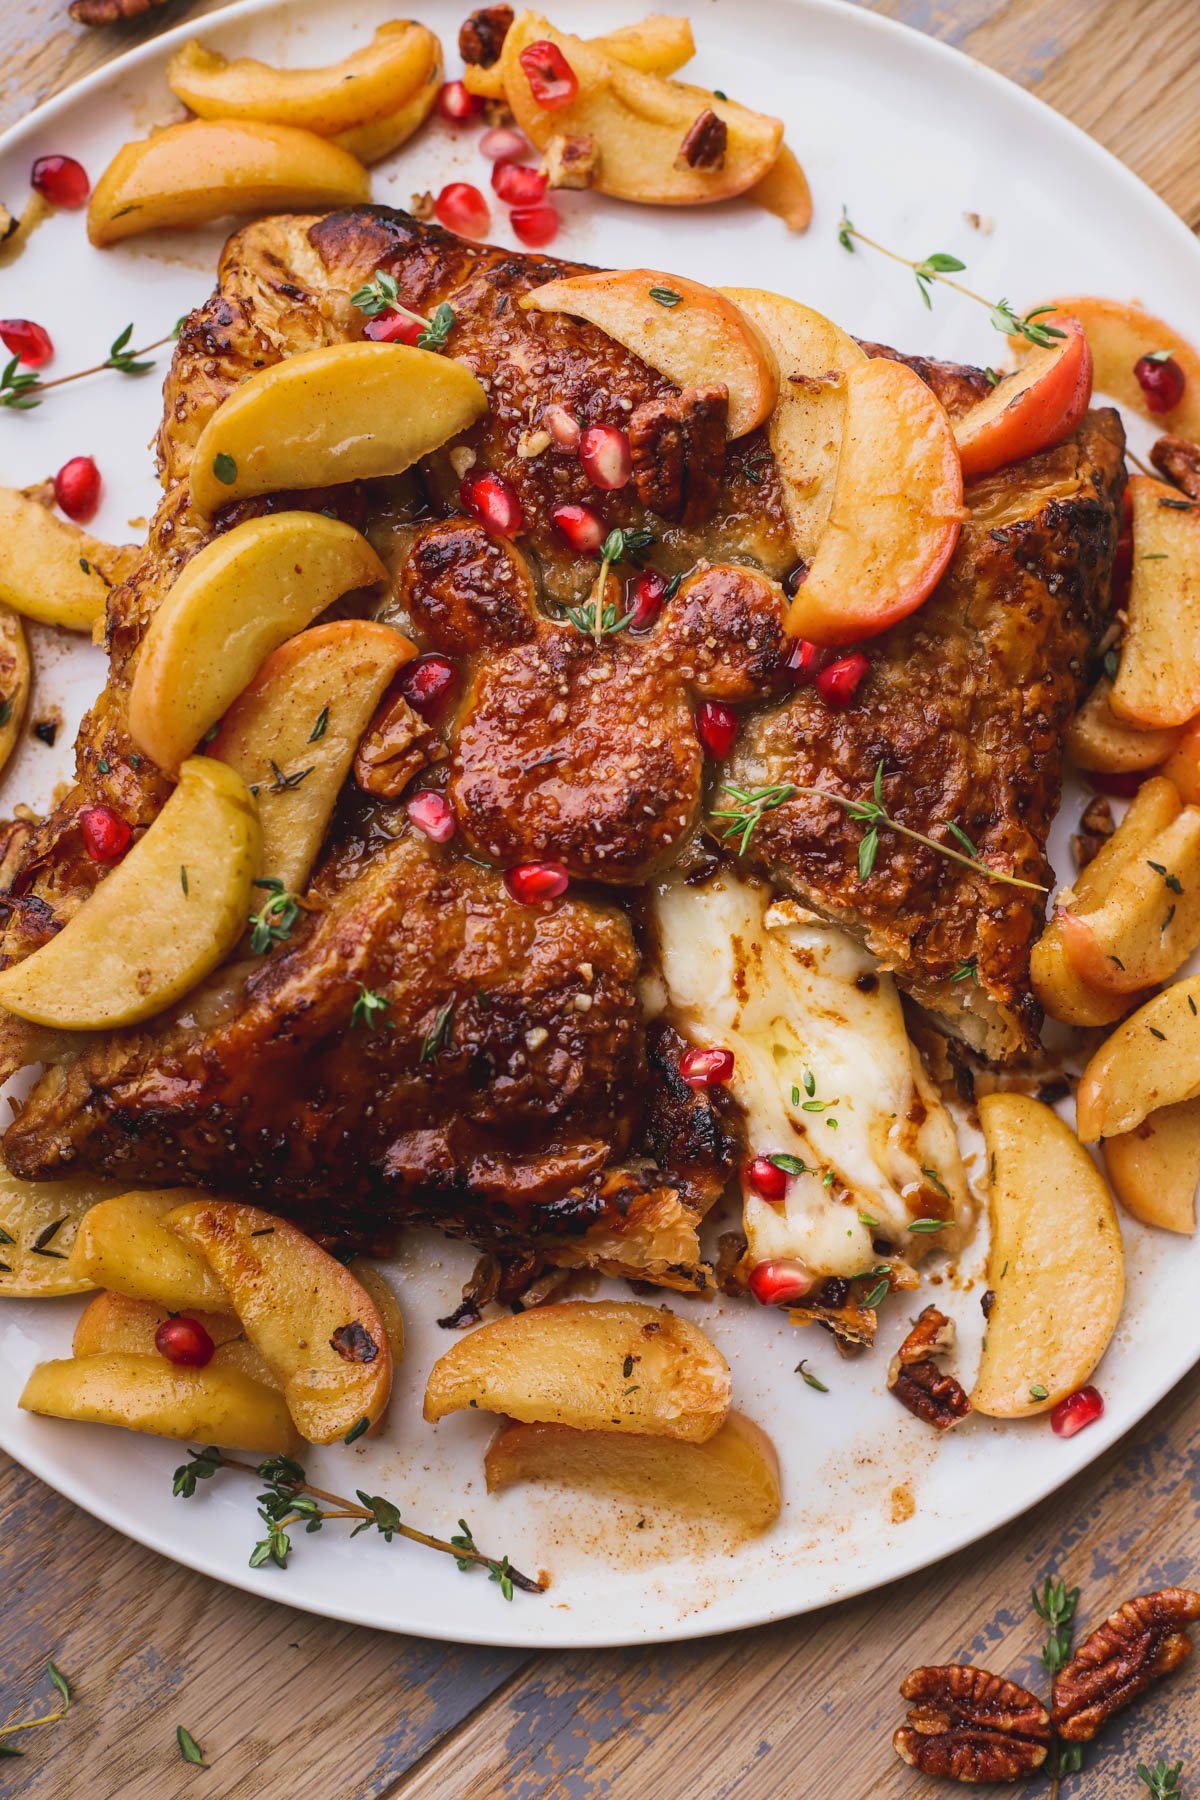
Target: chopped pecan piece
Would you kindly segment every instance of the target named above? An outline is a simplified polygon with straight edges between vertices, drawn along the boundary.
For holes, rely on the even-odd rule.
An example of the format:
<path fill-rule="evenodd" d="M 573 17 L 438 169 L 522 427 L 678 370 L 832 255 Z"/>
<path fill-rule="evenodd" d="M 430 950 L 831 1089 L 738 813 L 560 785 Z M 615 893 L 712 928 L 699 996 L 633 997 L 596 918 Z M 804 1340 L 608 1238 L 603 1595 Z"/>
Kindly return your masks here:
<path fill-rule="evenodd" d="M 728 134 L 727 125 L 710 109 L 705 109 L 697 117 L 685 136 L 676 161 L 678 167 L 705 170 L 720 170 L 724 165 Z"/>
<path fill-rule="evenodd" d="M 1077 869 L 1083 869 L 1097 854 L 1114 831 L 1115 824 L 1110 804 L 1103 795 L 1096 795 L 1089 803 L 1080 818 L 1078 832 L 1071 837 L 1072 852 Z"/>
<path fill-rule="evenodd" d="M 912 1414 L 941 1431 L 949 1429 L 970 1412 L 970 1402 L 960 1383 L 940 1366 L 940 1359 L 952 1353 L 956 1342 L 956 1329 L 952 1322 L 933 1305 L 925 1308 L 890 1363 L 887 1379 L 888 1388 Z"/>
<path fill-rule="evenodd" d="M 969 1665 L 916 1668 L 899 1689 L 903 1698 L 912 1702 L 907 1723 L 895 1731 L 892 1745 L 903 1761 L 927 1775 L 969 1783 L 1012 1782 L 1034 1774 L 1046 1761 L 1050 1740 L 1050 1718 L 1044 1706 L 1032 1694 L 1008 1680 Z"/>
<path fill-rule="evenodd" d="M 431 191 L 427 190 L 419 194 L 415 193 L 411 195 L 410 200 L 409 213 L 416 219 L 422 222 L 430 222 L 434 217 L 435 199 Z"/>
<path fill-rule="evenodd" d="M 550 189 L 586 189 L 593 185 L 599 169 L 599 150 L 595 139 L 587 135 L 554 134 L 547 143 L 541 167 Z"/>
<path fill-rule="evenodd" d="M 330 1345 L 345 1360 L 357 1363 L 370 1363 L 379 1355 L 379 1348 L 367 1328 L 360 1321 L 352 1321 L 335 1329 L 330 1340 Z"/>
<path fill-rule="evenodd" d="M 492 67 L 499 59 L 505 39 L 514 19 L 513 8 L 507 4 L 494 4 L 477 9 L 470 14 L 460 27 L 458 39 L 459 53 L 465 63 L 481 67 Z"/>
<path fill-rule="evenodd" d="M 665 519 L 691 526 L 706 522 L 715 506 L 725 468 L 728 391 L 723 384 L 686 390 L 646 402 L 630 415 L 628 429 L 634 482 L 642 505 Z"/>
<path fill-rule="evenodd" d="M 1131 1599 L 1110 1616 L 1078 1649 L 1054 1681 L 1052 1692 L 1053 1723 L 1060 1738 L 1072 1742 L 1089 1742 L 1113 1714 L 1161 1677 L 1175 1670 L 1192 1651 L 1192 1640 L 1185 1627 L 1200 1618 L 1200 1593 L 1178 1588 L 1168 1588 Z"/>
<path fill-rule="evenodd" d="M 447 757 L 448 751 L 443 741 L 413 709 L 402 694 L 385 695 L 358 748 L 354 763 L 354 777 L 359 789 L 383 799 L 395 799 L 419 770 Z"/>
<path fill-rule="evenodd" d="M 1166 479 L 1184 491 L 1191 498 L 1200 500 L 1200 446 L 1186 439 L 1166 434 L 1156 441 L 1150 453 L 1150 460 Z"/>
<path fill-rule="evenodd" d="M 72 0 L 69 10 L 70 16 L 85 26 L 99 26 L 138 18 L 147 12 L 166 5 L 168 0 Z"/>

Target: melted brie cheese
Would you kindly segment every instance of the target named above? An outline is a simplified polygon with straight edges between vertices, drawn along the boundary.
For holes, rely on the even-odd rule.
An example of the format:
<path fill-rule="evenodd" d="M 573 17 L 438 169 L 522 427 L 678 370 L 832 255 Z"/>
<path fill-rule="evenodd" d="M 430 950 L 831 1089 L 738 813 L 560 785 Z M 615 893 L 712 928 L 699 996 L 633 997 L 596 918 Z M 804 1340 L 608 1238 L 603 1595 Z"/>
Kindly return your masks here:
<path fill-rule="evenodd" d="M 879 1263 L 872 1239 L 886 1239 L 911 1261 L 935 1244 L 953 1243 L 974 1210 L 951 1119 L 907 1037 L 896 985 L 851 938 L 792 901 L 772 901 L 766 889 L 724 873 L 700 888 L 669 880 L 653 892 L 661 968 L 660 1000 L 678 1030 L 696 1044 L 726 1046 L 735 1056 L 731 1090 L 745 1112 L 750 1154 L 786 1154 L 804 1163 L 804 1173 L 791 1175 L 784 1201 L 766 1202 L 743 1182 L 744 1222 L 752 1262 L 795 1257 L 817 1276 L 853 1276 Z M 940 1232 L 912 1234 L 911 1220 L 951 1212 L 953 1222 Z"/>

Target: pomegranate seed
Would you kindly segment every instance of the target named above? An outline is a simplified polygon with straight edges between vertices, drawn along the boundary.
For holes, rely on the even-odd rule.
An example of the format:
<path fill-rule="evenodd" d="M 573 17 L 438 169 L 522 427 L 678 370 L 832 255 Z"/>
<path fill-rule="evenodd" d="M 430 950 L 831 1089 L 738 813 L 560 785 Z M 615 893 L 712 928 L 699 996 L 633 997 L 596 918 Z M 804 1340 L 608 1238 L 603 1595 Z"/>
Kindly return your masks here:
<path fill-rule="evenodd" d="M 797 686 L 813 681 L 827 666 L 832 658 L 833 652 L 804 639 L 797 639 L 788 657 L 787 667 Z"/>
<path fill-rule="evenodd" d="M 483 100 L 469 91 L 460 79 L 443 84 L 438 95 L 437 108 L 442 118 L 452 123 L 464 123 L 483 111 Z"/>
<path fill-rule="evenodd" d="M 747 1178 L 751 1187 L 763 1198 L 772 1201 L 779 1201 L 785 1197 L 788 1177 L 785 1171 L 764 1155 L 753 1158 L 747 1170 Z"/>
<path fill-rule="evenodd" d="M 1143 356 L 1135 364 L 1134 373 L 1143 393 L 1148 410 L 1155 414 L 1164 414 L 1178 406 L 1184 394 L 1186 383 L 1184 371 L 1178 362 L 1170 356 L 1160 360 L 1152 356 Z"/>
<path fill-rule="evenodd" d="M 550 433 L 553 440 L 559 447 L 573 452 L 577 451 L 582 433 L 582 429 L 577 419 L 562 404 L 554 403 L 543 413 L 542 424 Z"/>
<path fill-rule="evenodd" d="M 705 753 L 714 759 L 724 758 L 732 748 L 738 732 L 738 717 L 731 707 L 723 702 L 705 700 L 697 707 L 695 715 L 696 729 Z"/>
<path fill-rule="evenodd" d="M 63 465 L 54 478 L 55 497 L 60 508 L 69 518 L 77 522 L 86 522 L 93 518 L 98 507 L 101 490 L 101 478 L 94 460 L 89 456 L 76 456 Z"/>
<path fill-rule="evenodd" d="M 184 1315 L 166 1318 L 157 1328 L 154 1340 L 156 1349 L 171 1363 L 200 1369 L 208 1364 L 214 1353 L 215 1345 L 207 1330 L 194 1318 Z"/>
<path fill-rule="evenodd" d="M 647 630 L 656 619 L 663 603 L 667 584 L 663 577 L 656 571 L 645 571 L 634 580 L 627 601 L 627 609 L 633 613 L 628 629 L 635 632 Z"/>
<path fill-rule="evenodd" d="M 435 201 L 434 208 L 438 220 L 448 229 L 468 238 L 478 238 L 485 235 L 490 225 L 490 212 L 486 201 L 479 189 L 469 183 L 453 182 L 442 188 Z"/>
<path fill-rule="evenodd" d="M 1055 1406 L 1050 1415 L 1052 1428 L 1059 1437 L 1069 1438 L 1097 1421 L 1104 1413 L 1105 1405 L 1102 1395 L 1094 1386 L 1086 1386 L 1067 1397 Z"/>
<path fill-rule="evenodd" d="M 418 658 L 406 666 L 399 680 L 400 691 L 414 711 L 429 723 L 435 718 L 456 682 L 457 674 L 455 666 L 448 658 L 437 654 L 429 654 Z"/>
<path fill-rule="evenodd" d="M 761 1304 L 769 1306 L 791 1303 L 807 1296 L 814 1284 L 813 1278 L 802 1263 L 791 1260 L 759 1262 L 751 1271 L 747 1281 L 750 1291 Z"/>
<path fill-rule="evenodd" d="M 44 365 L 54 355 L 54 347 L 49 335 L 43 327 L 27 319 L 0 319 L 0 338 L 11 355 L 16 355 L 22 364 L 35 368 Z"/>
<path fill-rule="evenodd" d="M 695 1047 L 686 1051 L 680 1056 L 678 1066 L 681 1077 L 688 1085 L 698 1088 L 726 1083 L 731 1079 L 734 1069 L 734 1054 L 725 1047 Z"/>
<path fill-rule="evenodd" d="M 559 47 L 545 40 L 532 43 L 519 53 L 519 60 L 530 86 L 534 100 L 542 108 L 552 110 L 568 105 L 578 94 L 578 79 Z"/>
<path fill-rule="evenodd" d="M 31 185 L 51 204 L 64 208 L 75 209 L 84 205 L 89 196 L 90 184 L 84 167 L 74 158 L 61 155 L 46 155 L 35 160 L 31 174 Z"/>
<path fill-rule="evenodd" d="M 547 188 L 547 175 L 540 169 L 502 160 L 495 163 L 492 173 L 491 184 L 494 191 L 505 204 L 517 208 L 534 207 L 541 199 Z"/>
<path fill-rule="evenodd" d="M 815 683 L 818 692 L 826 703 L 840 709 L 848 707 L 869 667 L 869 660 L 862 652 L 856 652 L 837 660 L 818 672 Z"/>
<path fill-rule="evenodd" d="M 515 490 L 505 478 L 489 471 L 466 476 L 460 485 L 460 502 L 492 535 L 510 539 L 519 531 L 523 522 L 523 511 Z"/>
<path fill-rule="evenodd" d="M 406 812 L 413 824 L 435 843 L 446 843 L 454 836 L 456 829 L 456 819 L 451 807 L 444 795 L 434 789 L 426 789 L 416 794 L 406 805 Z"/>
<path fill-rule="evenodd" d="M 85 850 L 91 861 L 106 865 L 118 862 L 128 849 L 132 835 L 131 827 L 121 816 L 105 805 L 85 807 L 79 815 Z"/>
<path fill-rule="evenodd" d="M 551 514 L 552 522 L 569 548 L 581 554 L 598 554 L 607 534 L 607 526 L 593 509 L 583 504 L 565 503 L 554 508 Z"/>
<path fill-rule="evenodd" d="M 557 235 L 560 222 L 558 213 L 552 205 L 547 203 L 512 211 L 510 221 L 514 233 L 521 242 L 532 248 L 543 248 L 552 242 Z"/>
<path fill-rule="evenodd" d="M 590 481 L 596 486 L 607 491 L 620 489 L 630 481 L 632 470 L 631 451 L 627 434 L 618 427 L 610 425 L 592 425 L 582 432 L 579 444 L 579 460 Z"/>
<path fill-rule="evenodd" d="M 414 346 L 419 337 L 428 327 L 422 318 L 398 311 L 389 311 L 368 321 L 364 333 L 367 338 L 379 342 L 398 342 Z"/>
<path fill-rule="evenodd" d="M 534 862 L 515 866 L 505 872 L 504 881 L 511 896 L 521 904 L 530 905 L 557 898 L 565 892 L 569 884 L 569 874 L 564 866 L 555 862 Z"/>
<path fill-rule="evenodd" d="M 511 127 L 500 126 L 489 129 L 480 138 L 478 148 L 485 158 L 494 162 L 509 162 L 520 161 L 527 157 L 531 147 L 529 142 L 521 132 Z"/>

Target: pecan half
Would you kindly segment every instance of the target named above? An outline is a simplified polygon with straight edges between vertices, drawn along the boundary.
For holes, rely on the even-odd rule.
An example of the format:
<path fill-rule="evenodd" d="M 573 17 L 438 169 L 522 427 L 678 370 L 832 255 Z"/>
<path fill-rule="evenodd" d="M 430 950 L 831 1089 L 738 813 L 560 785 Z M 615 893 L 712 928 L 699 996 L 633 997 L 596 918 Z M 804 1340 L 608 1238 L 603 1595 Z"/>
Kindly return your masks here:
<path fill-rule="evenodd" d="M 1186 1589 L 1168 1588 L 1131 1599 L 1110 1616 L 1078 1649 L 1054 1681 L 1052 1692 L 1053 1723 L 1059 1736 L 1069 1742 L 1088 1742 L 1115 1712 L 1121 1709 L 1156 1680 L 1177 1668 L 1192 1651 L 1192 1640 L 1184 1627 L 1200 1618 L 1200 1594 Z"/>
<path fill-rule="evenodd" d="M 677 166 L 703 170 L 719 170 L 724 167 L 728 135 L 727 125 L 709 108 L 699 114 L 685 136 L 676 160 Z"/>
<path fill-rule="evenodd" d="M 361 790 L 382 799 L 395 799 L 420 769 L 445 759 L 449 753 L 443 740 L 410 706 L 402 693 L 386 694 L 358 747 L 353 766 L 355 782 Z"/>
<path fill-rule="evenodd" d="M 1150 452 L 1150 460 L 1165 478 L 1194 499 L 1200 498 L 1200 446 L 1186 439 L 1166 434 L 1156 441 Z"/>
<path fill-rule="evenodd" d="M 494 4 L 477 9 L 469 15 L 460 28 L 458 38 L 459 53 L 465 63 L 481 67 L 492 67 L 499 59 L 505 38 L 514 18 L 513 8 L 507 4 Z"/>
<path fill-rule="evenodd" d="M 1071 837 L 1071 847 L 1076 867 L 1080 870 L 1093 860 L 1115 829 L 1115 823 L 1109 801 L 1102 795 L 1095 795 L 1080 817 L 1079 831 Z"/>
<path fill-rule="evenodd" d="M 72 0 L 69 10 L 70 16 L 85 26 L 99 26 L 134 19 L 150 11 L 167 4 L 167 0 Z"/>
<path fill-rule="evenodd" d="M 692 526 L 706 522 L 715 506 L 725 468 L 728 391 L 722 384 L 709 387 L 684 389 L 681 393 L 647 401 L 630 415 L 628 426 L 633 478 L 641 505 L 664 518 Z"/>
<path fill-rule="evenodd" d="M 906 1723 L 893 1735 L 893 1747 L 904 1762 L 928 1775 L 972 1783 L 1017 1781 L 1036 1772 L 1046 1760 L 1050 1741 L 1050 1719 L 1045 1707 L 1030 1692 L 1007 1680 L 968 1664 L 917 1668 L 909 1675 L 899 1689 L 903 1698 L 912 1702 Z"/>
<path fill-rule="evenodd" d="M 599 170 L 599 149 L 595 139 L 587 135 L 553 134 L 547 143 L 541 167 L 550 189 L 585 190 L 593 185 Z"/>
<path fill-rule="evenodd" d="M 933 1305 L 925 1308 L 890 1363 L 887 1378 L 888 1388 L 911 1413 L 941 1432 L 951 1428 L 971 1411 L 970 1402 L 960 1382 L 940 1366 L 940 1360 L 952 1352 L 956 1343 L 956 1329 L 952 1322 Z"/>

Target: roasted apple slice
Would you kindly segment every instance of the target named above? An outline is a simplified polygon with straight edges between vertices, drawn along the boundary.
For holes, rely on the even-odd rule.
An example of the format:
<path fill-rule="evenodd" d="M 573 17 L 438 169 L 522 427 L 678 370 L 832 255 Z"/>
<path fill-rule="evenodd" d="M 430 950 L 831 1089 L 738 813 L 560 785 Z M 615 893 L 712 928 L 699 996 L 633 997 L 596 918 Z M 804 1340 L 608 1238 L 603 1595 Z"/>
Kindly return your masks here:
<path fill-rule="evenodd" d="M 767 429 L 797 550 L 806 562 L 811 562 L 831 509 L 846 411 L 846 370 L 867 360 L 859 345 L 827 317 L 801 304 L 765 290 L 733 288 L 720 290 L 758 329 L 770 345 L 778 372 L 778 397 Z"/>
<path fill-rule="evenodd" d="M 182 1367 L 157 1356 L 112 1352 L 41 1363 L 33 1369 L 18 1402 L 22 1409 L 45 1416 L 119 1426 L 139 1432 L 273 1455 L 289 1454 L 297 1448 L 297 1437 L 281 1394 L 237 1370 L 212 1363 L 201 1369 Z"/>
<path fill-rule="evenodd" d="M 1057 915 L 1067 955 L 1081 978 L 1095 989 L 1126 996 L 1167 981 L 1200 943 L 1200 808 L 1188 807 L 1118 869 L 1102 901 L 1094 907 L 1075 902 Z"/>
<path fill-rule="evenodd" d="M 488 1491 L 497 1492 L 520 1482 L 558 1483 L 636 1506 L 640 1512 L 658 1512 L 724 1528 L 736 1542 L 763 1533 L 776 1521 L 782 1506 L 778 1457 L 768 1435 L 743 1415 L 732 1411 L 716 1433 L 702 1443 L 618 1433 L 580 1431 L 561 1424 L 520 1423 L 504 1426 L 489 1446 L 484 1460 Z"/>
<path fill-rule="evenodd" d="M 1111 709 L 1120 718 L 1142 728 L 1169 728 L 1184 725 L 1200 711 L 1200 503 L 1190 501 L 1166 484 L 1141 475 L 1130 478 L 1134 556 L 1127 608 L 1126 633 L 1110 698 Z"/>
<path fill-rule="evenodd" d="M 691 23 L 687 18 L 668 15 L 650 15 L 642 20 L 587 40 L 591 47 L 644 73 L 665 77 L 672 75 L 695 55 L 695 46 Z M 464 86 L 477 97 L 492 100 L 505 100 L 502 65 L 499 61 L 486 67 L 468 64 L 463 74 Z"/>
<path fill-rule="evenodd" d="M 1196 1228 L 1196 1195 L 1200 1177 L 1200 1099 L 1192 1099 L 1151 1112 L 1133 1131 L 1103 1140 L 1105 1162 L 1113 1188 L 1123 1208 L 1140 1222 L 1184 1235 L 1193 1235 Z"/>
<path fill-rule="evenodd" d="M 186 565 L 155 613 L 139 651 L 129 698 L 129 728 L 135 743 L 165 771 L 174 772 L 248 684 L 271 651 L 302 630 L 346 592 L 386 581 L 387 571 L 365 537 L 348 525 L 318 512 L 284 512 L 249 519 L 210 541 Z"/>
<path fill-rule="evenodd" d="M 1072 296 L 1057 300 L 1047 322 L 1062 324 L 1066 318 L 1079 322 L 1087 336 L 1093 361 L 1095 390 L 1140 414 L 1160 430 L 1200 440 L 1200 358 L 1189 342 L 1165 323 L 1136 305 L 1096 296 Z M 1168 353 L 1186 377 L 1180 403 L 1166 412 L 1152 412 L 1134 370 L 1140 359 Z M 1025 350 L 1021 339 L 1014 341 L 1019 354 Z"/>
<path fill-rule="evenodd" d="M 148 138 L 124 145 L 96 183 L 88 208 L 88 234 L 93 245 L 104 247 L 151 230 L 200 226 L 232 214 L 321 211 L 366 203 L 370 199 L 369 177 L 361 164 L 345 150 L 314 133 L 290 126 L 256 122 L 194 119 L 159 130 Z"/>
<path fill-rule="evenodd" d="M 1089 1060 L 1076 1093 L 1077 1129 L 1084 1143 L 1119 1136 L 1135 1129 L 1151 1112 L 1200 1096 L 1200 975 L 1182 979 L 1147 1002 L 1119 1025 Z"/>
<path fill-rule="evenodd" d="M 346 620 L 315 627 L 281 645 L 265 661 L 226 714 L 208 754 L 234 767 L 257 796 L 262 837 L 261 868 L 291 892 L 302 892 L 358 746 L 383 693 L 397 670 L 417 653 L 409 640 L 388 626 L 365 620 Z"/>
<path fill-rule="evenodd" d="M 164 1010 L 218 964 L 238 940 L 248 916 L 252 885 L 260 866 L 260 835 L 255 804 L 240 776 L 221 763 L 195 757 L 184 763 L 177 787 L 147 831 L 56 934 L 28 957 L 0 973 L 0 1004 L 24 1019 L 69 1030 L 102 1030 L 135 1023 Z"/>
<path fill-rule="evenodd" d="M 1179 740 L 1177 730 L 1141 728 L 1115 716 L 1111 704 L 1112 682 L 1103 676 L 1090 693 L 1069 727 L 1066 744 L 1069 757 L 1081 768 L 1099 773 L 1135 773 L 1156 767 L 1172 755 Z"/>
<path fill-rule="evenodd" d="M 78 1320 L 72 1341 L 72 1354 L 77 1358 L 116 1352 L 156 1357 L 160 1355 L 155 1338 L 161 1325 L 180 1313 L 151 1301 L 134 1299 L 112 1291 L 102 1291 L 89 1302 Z M 206 1331 L 215 1346 L 209 1366 L 215 1369 L 231 1369 L 267 1387 L 280 1389 L 275 1377 L 244 1334 L 239 1320 L 230 1313 L 215 1313 L 192 1309 L 186 1314 Z"/>
<path fill-rule="evenodd" d="M 304 68 L 279 68 L 246 56 L 233 61 L 193 39 L 176 51 L 169 60 L 166 79 L 174 92 L 193 113 L 207 120 L 249 120 L 300 127 L 327 138 L 395 112 L 429 81 L 430 70 L 438 59 L 437 39 L 427 27 L 407 21 L 390 21 L 377 27 L 371 42 L 332 65 Z"/>
<path fill-rule="evenodd" d="M 1183 802 L 1190 805 L 1200 805 L 1200 719 L 1191 723 L 1177 736 L 1173 746 L 1162 762 L 1162 774 L 1174 784 Z"/>
<path fill-rule="evenodd" d="M 466 428 L 487 410 L 486 391 L 464 366 L 444 356 L 411 346 L 359 342 L 333 345 L 295 354 L 250 376 L 218 407 L 200 434 L 190 469 L 191 493 L 198 510 L 209 516 L 231 500 L 295 488 L 334 485 L 400 473 Z"/>
<path fill-rule="evenodd" d="M 31 682 L 31 666 L 24 632 L 18 613 L 0 603 L 0 771 L 6 765 L 18 743 L 28 702 Z"/>
<path fill-rule="evenodd" d="M 132 1190 L 97 1202 L 83 1215 L 71 1246 L 67 1271 L 80 1287 L 98 1286 L 134 1300 L 150 1302 L 173 1312 L 229 1312 L 228 1298 L 206 1261 L 164 1224 L 163 1220 L 190 1196 L 191 1189 Z"/>
<path fill-rule="evenodd" d="M 0 1166 L 0 1297 L 29 1298 L 49 1297 L 86 1291 L 96 1284 L 73 1262 L 72 1251 L 81 1222 L 94 1204 L 117 1191 L 115 1183 L 85 1179 L 36 1182 L 23 1181 Z"/>
<path fill-rule="evenodd" d="M 803 233 L 811 222 L 813 206 L 810 187 L 805 172 L 789 146 L 783 143 L 775 162 L 765 175 L 748 191 L 747 198 L 782 220 L 792 232 Z"/>
<path fill-rule="evenodd" d="M 729 390 L 728 436 L 739 438 L 769 417 L 776 402 L 778 387 L 774 356 L 760 329 L 741 309 L 721 293 L 689 279 L 646 269 L 596 272 L 552 281 L 522 296 L 521 308 L 566 315 L 587 320 L 680 388 L 722 382 Z"/>
<path fill-rule="evenodd" d="M 782 122 L 715 96 L 712 92 L 641 72 L 585 41 L 558 31 L 541 14 L 521 12 L 507 33 L 499 66 L 504 94 L 519 126 L 540 150 L 554 133 L 591 137 L 599 153 L 595 188 L 614 197 L 651 204 L 694 205 L 730 198 L 754 186 L 776 162 L 782 141 Z M 569 74 L 549 93 L 537 66 L 549 56 L 556 71 L 564 61 Z M 711 142 L 698 142 L 698 122 L 715 119 Z"/>
<path fill-rule="evenodd" d="M 444 73 L 440 45 L 433 39 L 432 56 L 427 75 L 406 101 L 392 112 L 336 134 L 332 141 L 369 167 L 391 154 L 410 139 L 430 115 L 437 101 Z"/>
<path fill-rule="evenodd" d="M 0 601 L 19 613 L 42 623 L 88 633 L 103 615 L 109 588 L 124 575 L 131 553 L 102 543 L 72 523 L 61 519 L 33 494 L 13 488 L 0 488 Z"/>
<path fill-rule="evenodd" d="M 978 1413 L 1001 1418 L 1023 1417 L 1048 1410 L 1090 1379 L 1117 1326 L 1124 1295 L 1124 1255 L 1119 1223 L 1103 1177 L 1076 1137 L 1049 1107 L 1026 1095 L 998 1092 L 984 1096 L 978 1104 L 991 1173 L 990 1194 L 991 1239 L 988 1253 L 987 1286 L 995 1296 L 971 1404 Z"/>
<path fill-rule="evenodd" d="M 393 1368 L 390 1341 L 377 1307 L 354 1275 L 291 1223 L 250 1205 L 201 1199 L 188 1202 L 168 1216 L 170 1227 L 204 1257 L 223 1287 L 250 1340 L 278 1379 L 297 1430 L 310 1442 L 328 1444 L 359 1433 L 382 1418 L 390 1396 Z"/>
<path fill-rule="evenodd" d="M 1015 373 L 1001 378 L 993 390 L 954 424 L 964 479 L 971 480 L 1058 444 L 1077 429 L 1089 405 L 1092 387 L 1092 360 L 1085 331 L 1074 320 L 1060 319 L 1056 326 L 1067 334 L 1050 345 L 1033 348 Z"/>
<path fill-rule="evenodd" d="M 877 635 L 914 611 L 935 587 L 956 546 L 962 519 L 962 471 L 950 421 L 943 407 L 922 380 L 903 364 L 880 358 L 870 358 L 847 369 L 844 428 L 830 511 L 805 580 L 792 601 L 786 621 L 788 632 L 823 645 L 841 645 Z"/>
<path fill-rule="evenodd" d="M 678 1315 L 634 1302 L 582 1301 L 548 1305 L 490 1322 L 463 1337 L 434 1364 L 427 1383 L 423 1416 L 431 1422 L 468 1407 L 507 1414 L 514 1419 L 571 1426 L 577 1429 L 669 1437 L 700 1443 L 712 1437 L 729 1414 L 731 1379 L 726 1360 L 701 1331 Z"/>

